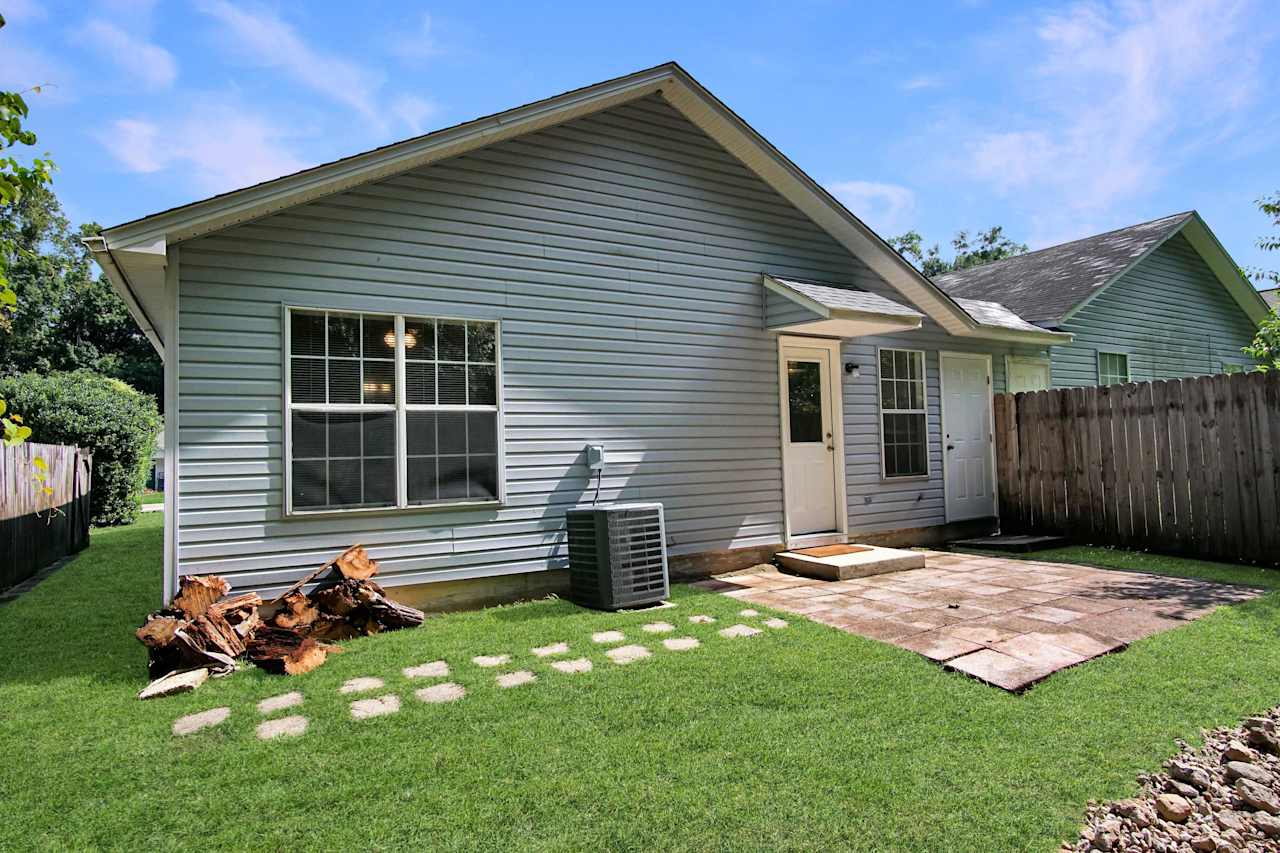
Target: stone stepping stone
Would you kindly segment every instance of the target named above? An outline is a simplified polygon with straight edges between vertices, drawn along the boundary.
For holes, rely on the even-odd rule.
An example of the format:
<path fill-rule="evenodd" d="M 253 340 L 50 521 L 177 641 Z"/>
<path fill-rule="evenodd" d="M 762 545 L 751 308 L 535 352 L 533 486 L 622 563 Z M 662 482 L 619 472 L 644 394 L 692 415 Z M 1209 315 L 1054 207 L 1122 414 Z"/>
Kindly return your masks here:
<path fill-rule="evenodd" d="M 384 686 L 383 680 L 375 677 L 359 677 L 350 679 L 343 684 L 339 689 L 340 694 L 349 694 L 365 692 L 381 688 Z"/>
<path fill-rule="evenodd" d="M 574 674 L 589 672 L 593 670 L 593 664 L 588 658 L 578 658 L 570 660 L 555 661 L 551 663 L 552 667 L 561 673 Z"/>
<path fill-rule="evenodd" d="M 266 715 L 301 704 L 304 700 L 303 694 L 297 690 L 287 693 L 261 700 L 257 705 L 257 709 L 261 714 Z"/>
<path fill-rule="evenodd" d="M 450 672 L 448 664 L 445 661 L 441 660 L 404 668 L 401 673 L 407 678 L 419 678 L 442 677 L 448 676 Z"/>
<path fill-rule="evenodd" d="M 568 653 L 569 649 L 569 645 L 563 641 L 531 649 L 532 653 L 538 657 L 544 657 Z"/>
<path fill-rule="evenodd" d="M 507 689 L 531 683 L 537 680 L 537 676 L 531 672 L 526 670 L 522 670 L 498 675 L 495 680 L 500 688 Z"/>
<path fill-rule="evenodd" d="M 716 621 L 714 617 L 704 614 L 699 614 L 697 615 L 693 615 L 689 617 L 689 622 L 696 624 L 710 624 Z"/>
<path fill-rule="evenodd" d="M 611 649 L 605 653 L 613 662 L 622 665 L 628 664 L 651 656 L 651 652 L 646 647 L 639 645 L 628 645 Z"/>
<path fill-rule="evenodd" d="M 256 733 L 259 740 L 270 740 L 281 736 L 294 737 L 300 736 L 306 732 L 308 725 L 308 719 L 302 716 L 292 715 L 262 722 L 257 726 Z"/>
<path fill-rule="evenodd" d="M 759 615 L 759 611 L 752 609 L 748 608 L 740 611 L 740 616 L 749 618 L 751 617 L 755 617 Z"/>
<path fill-rule="evenodd" d="M 697 648 L 700 644 L 698 639 L 691 637 L 681 637 L 679 638 L 667 638 L 663 640 L 663 644 L 666 649 L 674 651 L 682 651 Z"/>
<path fill-rule="evenodd" d="M 669 623 L 660 621 L 646 624 L 642 626 L 642 630 L 648 633 L 668 633 L 675 630 L 674 626 Z"/>
<path fill-rule="evenodd" d="M 611 644 L 621 642 L 625 640 L 625 636 L 622 631 L 612 630 L 607 631 L 597 632 L 592 634 L 592 641 L 598 644 Z"/>
<path fill-rule="evenodd" d="M 447 682 L 416 690 L 414 695 L 420 700 L 427 703 L 444 703 L 456 701 L 466 696 L 466 689 L 457 683 Z"/>
<path fill-rule="evenodd" d="M 737 624 L 718 631 L 721 636 L 727 638 L 737 638 L 754 636 L 763 633 L 760 629 L 741 624 Z"/>
<path fill-rule="evenodd" d="M 490 668 L 500 666 L 510 662 L 510 655 L 503 654 L 501 655 L 482 655 L 471 658 L 475 665 L 486 668 Z"/>
<path fill-rule="evenodd" d="M 380 697 L 356 700 L 351 703 L 350 711 L 353 719 L 360 720 L 396 713 L 400 710 L 400 698 L 392 693 Z"/>
<path fill-rule="evenodd" d="M 783 619 L 775 617 L 772 617 L 764 620 L 763 624 L 767 627 L 775 629 L 779 629 L 787 627 L 789 623 Z"/>
<path fill-rule="evenodd" d="M 229 717 L 232 710 L 228 707 L 218 707 L 201 712 L 181 717 L 173 722 L 172 731 L 175 736 L 185 736 L 222 723 Z"/>

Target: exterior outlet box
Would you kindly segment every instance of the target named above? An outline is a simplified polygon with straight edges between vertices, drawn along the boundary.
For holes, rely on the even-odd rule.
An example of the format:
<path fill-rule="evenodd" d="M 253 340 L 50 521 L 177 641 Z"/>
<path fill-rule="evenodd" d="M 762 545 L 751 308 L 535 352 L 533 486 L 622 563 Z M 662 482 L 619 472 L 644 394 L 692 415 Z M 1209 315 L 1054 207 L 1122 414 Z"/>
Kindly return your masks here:
<path fill-rule="evenodd" d="M 606 463 L 604 447 L 602 444 L 590 444 L 586 446 L 586 455 L 588 468 L 592 471 L 596 471 L 604 469 Z"/>
<path fill-rule="evenodd" d="M 570 509 L 566 514 L 570 581 L 568 598 L 576 603 L 597 609 L 614 610 L 659 603 L 669 596 L 669 586 L 663 506 L 657 503 L 611 504 Z"/>

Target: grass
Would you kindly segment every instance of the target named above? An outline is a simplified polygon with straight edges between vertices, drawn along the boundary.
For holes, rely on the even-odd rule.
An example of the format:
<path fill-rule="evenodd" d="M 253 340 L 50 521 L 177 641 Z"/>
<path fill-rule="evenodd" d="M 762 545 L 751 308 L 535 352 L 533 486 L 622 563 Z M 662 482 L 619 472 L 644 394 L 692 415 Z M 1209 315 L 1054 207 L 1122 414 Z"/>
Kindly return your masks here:
<path fill-rule="evenodd" d="M 133 695 L 144 684 L 144 653 L 130 633 L 157 597 L 161 519 L 151 514 L 132 527 L 94 531 L 91 550 L 0 614 L 0 849 L 201 849 L 744 850 L 823 849 L 930 851 L 1049 850 L 1075 832 L 1086 801 L 1128 795 L 1138 772 L 1154 768 L 1184 738 L 1280 702 L 1280 596 L 1268 595 L 1057 675 L 1020 697 L 989 688 L 901 650 L 791 617 L 792 627 L 750 639 L 726 640 L 715 635 L 740 608 L 732 599 L 683 587 L 673 591 L 678 607 L 656 613 L 607 615 L 549 601 L 431 619 L 420 629 L 358 640 L 316 672 L 288 681 L 250 669 L 185 696 L 141 704 Z M 596 671 L 572 677 L 556 673 L 525 650 L 558 639 L 586 651 L 590 631 L 617 627 L 639 637 L 638 624 L 655 618 L 682 623 L 693 612 L 713 613 L 719 624 L 688 627 L 704 647 L 617 667 L 590 648 Z M 261 743 L 254 738 L 256 700 L 300 688 L 312 729 L 301 739 Z M 406 704 L 396 716 L 352 723 L 336 686 L 356 675 L 381 675 Z M 454 705 L 428 706 L 414 700 L 400 667 L 444 657 L 470 694 Z M 539 674 L 539 682 L 504 692 L 468 660 L 474 654 L 502 652 Z M 176 741 L 168 732 L 176 716 L 219 705 L 234 709 L 222 727 Z M 1252 570 L 1183 562 L 1181 569 L 1256 581 Z"/>
<path fill-rule="evenodd" d="M 144 504 L 156 504 L 163 503 L 164 499 L 164 493 L 161 491 L 147 491 L 142 494 L 141 503 Z"/>

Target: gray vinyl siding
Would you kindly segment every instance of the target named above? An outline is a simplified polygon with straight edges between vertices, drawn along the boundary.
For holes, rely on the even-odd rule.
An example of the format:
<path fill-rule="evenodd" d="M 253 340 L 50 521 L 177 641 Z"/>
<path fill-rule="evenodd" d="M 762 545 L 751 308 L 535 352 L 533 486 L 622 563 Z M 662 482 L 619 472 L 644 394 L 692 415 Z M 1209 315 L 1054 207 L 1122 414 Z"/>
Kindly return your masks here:
<path fill-rule="evenodd" d="M 1097 355 L 1098 351 L 1128 353 L 1131 380 L 1140 381 L 1222 373 L 1224 364 L 1254 364 L 1239 349 L 1252 341 L 1256 328 L 1185 237 L 1179 233 L 1082 308 L 1062 328 L 1077 335 L 1072 344 L 1051 348 L 1052 381 L 1055 387 L 1090 386 L 1098 383 Z"/>
<path fill-rule="evenodd" d="M 927 319 L 920 330 L 902 334 L 851 339 L 843 342 L 842 359 L 859 365 L 859 377 L 843 374 L 845 469 L 850 535 L 925 527 L 946 523 L 943 471 L 943 443 L 939 373 L 940 351 L 983 353 L 991 355 L 993 392 L 1004 392 L 1006 355 L 1045 356 L 1043 348 L 950 336 L 935 323 Z M 927 477 L 886 479 L 882 476 L 877 353 L 879 347 L 925 351 L 926 396 L 929 473 Z"/>
<path fill-rule="evenodd" d="M 586 443 L 603 442 L 609 462 L 600 499 L 662 501 L 674 554 L 779 543 L 783 535 L 776 337 L 763 330 L 761 271 L 855 285 L 888 294 L 888 287 L 844 249 L 661 100 L 649 98 L 181 244 L 179 283 L 179 573 L 223 573 L 238 587 L 279 587 L 354 541 L 368 545 L 389 584 L 533 571 L 564 566 L 563 511 L 595 492 L 582 455 Z M 507 501 L 500 507 L 283 518 L 282 304 L 502 321 Z M 865 405 L 852 395 L 860 419 Z"/>

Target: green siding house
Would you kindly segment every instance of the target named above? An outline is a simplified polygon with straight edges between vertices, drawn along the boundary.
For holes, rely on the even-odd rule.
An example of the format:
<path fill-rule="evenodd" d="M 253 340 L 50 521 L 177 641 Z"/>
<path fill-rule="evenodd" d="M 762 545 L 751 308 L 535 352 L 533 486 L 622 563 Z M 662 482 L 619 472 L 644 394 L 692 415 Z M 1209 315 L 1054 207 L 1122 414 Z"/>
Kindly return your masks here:
<path fill-rule="evenodd" d="M 1269 306 L 1245 279 L 1199 215 L 1194 210 L 938 277 L 936 284 L 954 298 L 997 301 L 1039 327 L 1073 333 L 1072 342 L 1051 347 L 1046 357 L 1013 359 L 1007 367 L 1011 390 L 1082 386 L 1213 374 L 1247 369 L 1255 363 L 1240 350 L 1251 341 Z"/>

